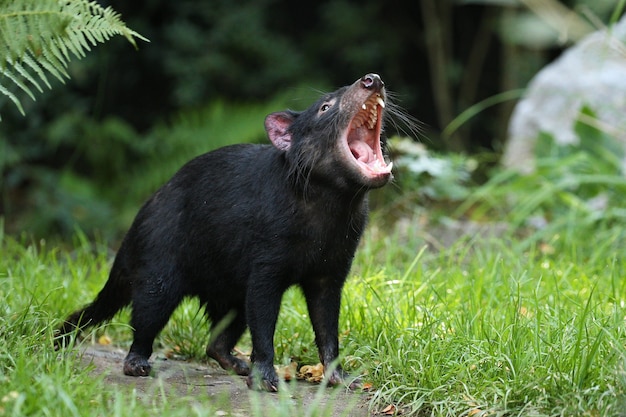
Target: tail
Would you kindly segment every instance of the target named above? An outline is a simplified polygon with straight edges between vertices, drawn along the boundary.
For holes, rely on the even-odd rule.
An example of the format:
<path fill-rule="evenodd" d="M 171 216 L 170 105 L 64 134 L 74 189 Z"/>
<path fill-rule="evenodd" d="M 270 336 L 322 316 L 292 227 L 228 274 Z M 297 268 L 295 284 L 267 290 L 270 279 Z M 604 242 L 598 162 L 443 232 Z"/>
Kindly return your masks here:
<path fill-rule="evenodd" d="M 70 315 L 56 331 L 54 343 L 56 349 L 68 346 L 71 342 L 71 334 L 77 331 L 81 331 L 85 328 L 99 324 L 110 319 L 120 310 L 131 302 L 131 287 L 129 283 L 121 277 L 121 273 L 117 273 L 115 265 L 108 280 L 93 302 L 82 309 L 76 311 Z"/>

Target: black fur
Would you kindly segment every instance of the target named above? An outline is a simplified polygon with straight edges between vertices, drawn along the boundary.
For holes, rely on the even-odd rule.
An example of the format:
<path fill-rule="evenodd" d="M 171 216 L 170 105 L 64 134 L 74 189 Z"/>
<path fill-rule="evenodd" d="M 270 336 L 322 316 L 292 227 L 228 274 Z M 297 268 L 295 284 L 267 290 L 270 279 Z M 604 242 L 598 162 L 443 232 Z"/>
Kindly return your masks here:
<path fill-rule="evenodd" d="M 386 184 L 391 175 L 379 160 L 378 172 L 366 174 L 340 148 L 341 137 L 367 98 L 374 92 L 384 98 L 383 84 L 375 74 L 370 74 L 352 84 L 326 96 L 302 113 L 288 111 L 269 115 L 265 122 L 268 134 L 274 145 L 234 145 L 205 154 L 190 161 L 147 201 L 138 214 L 122 243 L 105 286 L 91 304 L 69 316 L 59 330 L 58 344 L 63 345 L 72 331 L 108 320 L 123 307 L 131 303 L 134 340 L 124 364 L 126 375 L 149 375 L 153 340 L 185 296 L 198 296 L 214 326 L 228 318 L 226 327 L 207 348 L 207 354 L 225 368 L 248 377 L 248 386 L 275 391 L 279 383 L 273 365 L 274 354 L 273 337 L 282 295 L 293 284 L 301 286 L 306 299 L 320 355 L 331 384 L 341 383 L 345 377 L 340 367 L 330 368 L 338 356 L 338 321 L 342 288 L 367 219 L 367 190 Z M 232 355 L 231 351 L 247 326 L 251 331 L 253 372 L 246 362 Z M 381 145 L 371 135 L 380 135 L 380 123 L 368 137 L 374 154 Z"/>

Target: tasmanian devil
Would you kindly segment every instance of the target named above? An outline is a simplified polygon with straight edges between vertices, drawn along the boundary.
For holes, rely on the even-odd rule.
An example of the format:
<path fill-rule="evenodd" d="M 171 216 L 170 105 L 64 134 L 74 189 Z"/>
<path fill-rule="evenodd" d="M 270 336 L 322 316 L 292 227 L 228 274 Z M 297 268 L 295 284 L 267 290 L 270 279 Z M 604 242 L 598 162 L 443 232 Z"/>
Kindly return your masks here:
<path fill-rule="evenodd" d="M 329 384 L 340 384 L 347 378 L 341 367 L 335 364 L 338 354 L 338 322 L 342 288 L 367 219 L 367 192 L 389 183 L 393 164 L 385 162 L 381 133 L 386 96 L 383 82 L 377 74 L 367 74 L 352 84 L 325 95 L 303 112 L 285 111 L 266 116 L 265 127 L 273 146 L 246 144 L 229 146 L 207 153 L 188 162 L 142 206 L 123 241 L 113 264 L 108 281 L 92 303 L 68 317 L 58 331 L 57 346 L 65 345 L 72 331 L 108 320 L 124 306 L 131 304 L 134 339 L 123 365 L 124 374 L 135 376 L 148 376 L 154 340 L 184 296 L 198 296 L 214 328 L 221 323 L 222 331 L 213 337 L 205 352 L 223 367 L 247 378 L 248 387 L 277 391 L 278 378 L 273 366 L 274 353 L 273 338 L 282 295 L 291 285 L 300 285 L 305 297 L 320 356 Z M 231 352 L 246 327 L 250 330 L 252 341 L 251 367 Z"/>

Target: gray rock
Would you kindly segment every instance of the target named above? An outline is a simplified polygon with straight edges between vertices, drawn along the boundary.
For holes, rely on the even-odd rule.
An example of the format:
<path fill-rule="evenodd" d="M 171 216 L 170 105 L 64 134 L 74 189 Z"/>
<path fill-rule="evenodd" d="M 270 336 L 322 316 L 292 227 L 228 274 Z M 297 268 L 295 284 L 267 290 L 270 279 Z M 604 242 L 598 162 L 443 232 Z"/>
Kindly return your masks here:
<path fill-rule="evenodd" d="M 507 142 L 502 159 L 503 166 L 517 169 L 523 172 L 531 172 L 534 168 L 535 148 L 539 134 L 543 132 L 552 135 L 556 144 L 577 144 L 579 140 L 574 130 L 575 125 L 583 106 L 589 107 L 597 116 L 596 127 L 609 133 L 626 149 L 626 17 L 624 17 L 609 30 L 603 30 L 592 33 L 564 52 L 560 57 L 540 71 L 530 83 L 523 99 L 516 105 L 510 121 Z"/>

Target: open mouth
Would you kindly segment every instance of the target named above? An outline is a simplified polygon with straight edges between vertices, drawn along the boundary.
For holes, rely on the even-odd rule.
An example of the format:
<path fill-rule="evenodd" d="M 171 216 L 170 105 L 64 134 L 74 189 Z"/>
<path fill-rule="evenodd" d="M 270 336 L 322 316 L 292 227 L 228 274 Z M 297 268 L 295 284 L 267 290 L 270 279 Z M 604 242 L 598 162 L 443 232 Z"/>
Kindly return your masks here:
<path fill-rule="evenodd" d="M 344 147 L 347 145 L 348 150 L 361 173 L 368 179 L 379 179 L 382 177 L 388 178 L 391 173 L 393 163 L 387 164 L 384 159 L 381 147 L 380 137 L 382 122 L 382 114 L 385 104 L 383 96 L 379 93 L 372 93 L 362 105 L 358 112 L 352 119 L 348 127 L 345 137 Z"/>

